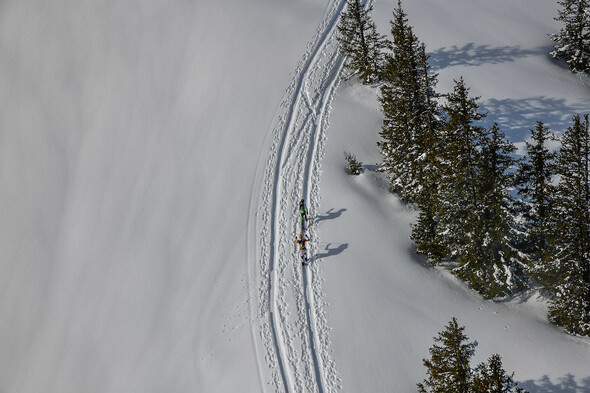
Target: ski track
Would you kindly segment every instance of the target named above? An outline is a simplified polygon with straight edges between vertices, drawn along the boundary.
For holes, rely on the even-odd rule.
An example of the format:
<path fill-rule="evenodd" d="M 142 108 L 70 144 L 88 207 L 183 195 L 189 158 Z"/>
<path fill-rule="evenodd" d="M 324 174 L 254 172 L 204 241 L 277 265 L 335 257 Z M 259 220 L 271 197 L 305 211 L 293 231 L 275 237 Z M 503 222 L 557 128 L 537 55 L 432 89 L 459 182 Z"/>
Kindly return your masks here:
<path fill-rule="evenodd" d="M 331 356 L 321 283 L 320 261 L 312 259 L 317 249 L 316 234 L 312 219 L 307 232 L 312 240 L 309 252 L 312 263 L 305 267 L 301 266 L 294 242 L 299 231 L 297 209 L 299 200 L 304 197 L 312 217 L 319 207 L 320 197 L 319 191 L 320 163 L 323 156 L 330 106 L 339 82 L 344 59 L 338 55 L 336 28 L 340 15 L 346 4 L 346 0 L 330 0 L 324 17 L 298 65 L 267 138 L 272 137 L 261 183 L 258 187 L 253 184 L 248 225 L 248 257 L 249 291 L 251 299 L 257 298 L 259 325 L 252 323 L 251 332 L 254 342 L 258 329 L 271 379 L 272 388 L 278 392 L 334 392 L 340 387 L 335 364 Z M 250 315 L 254 318 L 254 301 L 250 301 Z M 256 172 L 260 172 L 262 165 L 261 154 Z M 254 346 L 257 355 L 261 350 L 255 341 Z M 255 191 L 259 186 L 262 190 L 257 197 Z M 257 231 L 257 242 L 251 241 Z M 258 366 L 260 375 L 262 366 L 259 361 Z M 258 287 L 258 297 L 253 291 Z"/>

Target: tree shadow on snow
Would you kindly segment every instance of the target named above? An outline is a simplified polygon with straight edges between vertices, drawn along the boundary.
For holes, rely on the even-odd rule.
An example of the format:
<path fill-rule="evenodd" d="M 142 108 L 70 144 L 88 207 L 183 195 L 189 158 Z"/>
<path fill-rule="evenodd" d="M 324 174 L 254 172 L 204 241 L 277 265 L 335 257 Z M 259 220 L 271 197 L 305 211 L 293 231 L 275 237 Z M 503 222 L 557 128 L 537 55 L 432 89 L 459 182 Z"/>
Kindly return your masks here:
<path fill-rule="evenodd" d="M 537 121 L 541 121 L 549 127 L 551 131 L 559 135 L 571 124 L 571 119 L 574 114 L 587 113 L 590 106 L 590 100 L 582 99 L 575 103 L 568 102 L 564 99 L 559 99 L 542 96 L 519 99 L 495 99 L 485 100 L 480 109 L 489 115 L 483 121 L 489 126 L 493 122 L 497 122 L 511 142 L 521 142 L 527 139 L 531 130 L 535 127 Z M 517 46 L 492 47 L 488 45 L 477 45 L 473 43 L 469 43 L 461 47 L 454 46 L 441 48 L 429 53 L 430 57 L 429 63 L 434 71 L 454 66 L 479 66 L 485 64 L 497 64 L 514 61 L 519 58 L 543 55 L 553 61 L 549 56 L 550 47 L 541 47 L 534 49 L 523 49 Z"/>
<path fill-rule="evenodd" d="M 571 124 L 573 115 L 578 114 L 587 113 L 590 107 L 590 100 L 580 101 L 576 103 L 569 103 L 563 98 L 555 98 L 540 96 L 521 99 L 490 99 L 485 101 L 481 106 L 482 110 L 488 112 L 488 116 L 485 122 L 497 122 L 508 138 L 511 142 L 521 142 L 526 140 L 530 134 L 530 129 L 534 129 L 537 121 L 541 121 L 549 128 L 551 132 L 557 135 L 561 135 Z"/>
<path fill-rule="evenodd" d="M 533 50 L 523 49 L 517 46 L 510 46 L 492 47 L 489 45 L 477 45 L 474 43 L 468 43 L 462 47 L 454 46 L 441 48 L 429 53 L 430 57 L 429 64 L 435 72 L 448 67 L 463 65 L 461 66 L 479 66 L 485 64 L 497 64 L 514 61 L 518 58 L 537 55 L 548 54 L 550 49 L 546 47 L 541 47 Z"/>
<path fill-rule="evenodd" d="M 577 393 L 590 392 L 590 377 L 586 378 L 579 385 L 575 380 L 574 376 L 570 374 L 566 374 L 565 376 L 560 378 L 557 382 L 553 383 L 547 375 L 545 375 L 536 381 L 530 380 L 518 382 L 518 386 L 523 388 L 532 393 Z"/>

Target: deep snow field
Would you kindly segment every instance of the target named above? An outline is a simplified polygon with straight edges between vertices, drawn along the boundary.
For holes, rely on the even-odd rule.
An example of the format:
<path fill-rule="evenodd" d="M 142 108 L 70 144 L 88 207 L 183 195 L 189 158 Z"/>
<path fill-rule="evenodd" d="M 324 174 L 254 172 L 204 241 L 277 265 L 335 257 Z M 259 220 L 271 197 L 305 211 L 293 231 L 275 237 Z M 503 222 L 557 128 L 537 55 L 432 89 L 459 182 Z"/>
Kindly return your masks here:
<path fill-rule="evenodd" d="M 485 301 L 443 269 L 433 269 L 414 253 L 408 237 L 415 212 L 388 191 L 386 181 L 374 170 L 379 158 L 376 143 L 381 124 L 377 87 L 339 79 L 343 59 L 337 56 L 334 33 L 344 0 L 121 1 L 109 6 L 89 0 L 22 1 L 5 0 L 0 9 L 0 392 L 29 392 L 413 392 L 426 373 L 422 363 L 435 336 L 454 315 L 478 345 L 472 366 L 498 352 L 521 386 L 534 393 L 590 393 L 590 339 L 569 336 L 547 322 L 545 302 L 534 292 L 497 302 Z M 590 112 L 590 81 L 574 74 L 548 56 L 558 6 L 554 0 L 415 0 L 402 3 L 411 24 L 431 55 L 430 63 L 439 75 L 438 92 L 449 92 L 460 75 L 488 113 L 487 122 L 497 121 L 510 139 L 521 146 L 538 119 L 560 134 L 569 124 L 572 114 Z M 295 249 L 297 201 L 304 196 L 310 208 L 311 266 L 301 268 Z M 385 35 L 397 0 L 375 0 L 374 20 Z M 367 165 L 359 178 L 345 174 L 343 150 L 351 151 Z"/>

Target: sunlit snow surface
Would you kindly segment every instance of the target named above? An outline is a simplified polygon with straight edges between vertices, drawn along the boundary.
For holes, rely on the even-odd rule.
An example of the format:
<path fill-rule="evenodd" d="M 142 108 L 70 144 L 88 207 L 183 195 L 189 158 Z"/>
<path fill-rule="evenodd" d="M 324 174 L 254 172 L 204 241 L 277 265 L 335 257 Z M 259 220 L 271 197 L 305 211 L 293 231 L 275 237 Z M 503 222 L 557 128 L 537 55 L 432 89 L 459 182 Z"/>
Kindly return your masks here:
<path fill-rule="evenodd" d="M 5 0 L 0 6 L 0 386 L 2 392 L 178 392 L 291 391 L 410 392 L 426 376 L 422 362 L 434 337 L 454 315 L 478 344 L 474 364 L 497 352 L 522 386 L 533 392 L 590 392 L 590 341 L 565 335 L 546 322 L 544 302 L 533 294 L 499 303 L 485 301 L 443 271 L 432 269 L 413 253 L 408 236 L 415 213 L 392 196 L 373 165 L 380 159 L 375 144 L 381 121 L 376 88 L 338 80 L 341 61 L 334 53 L 335 22 L 345 3 L 335 0 L 124 1 L 108 4 L 92 1 L 57 0 L 52 2 Z M 489 114 L 515 143 L 522 143 L 538 119 L 555 132 L 564 131 L 574 113 L 590 111 L 590 85 L 547 56 L 551 43 L 546 34 L 557 31 L 555 1 L 416 0 L 403 5 L 419 38 L 426 44 L 442 93 L 452 90 L 453 79 L 462 75 Z M 302 271 L 293 244 L 296 233 L 295 207 L 301 195 L 310 200 L 313 264 Z M 375 1 L 374 19 L 382 33 L 387 33 L 395 1 Z M 368 168 L 359 178 L 345 175 L 342 150 L 352 151 Z"/>

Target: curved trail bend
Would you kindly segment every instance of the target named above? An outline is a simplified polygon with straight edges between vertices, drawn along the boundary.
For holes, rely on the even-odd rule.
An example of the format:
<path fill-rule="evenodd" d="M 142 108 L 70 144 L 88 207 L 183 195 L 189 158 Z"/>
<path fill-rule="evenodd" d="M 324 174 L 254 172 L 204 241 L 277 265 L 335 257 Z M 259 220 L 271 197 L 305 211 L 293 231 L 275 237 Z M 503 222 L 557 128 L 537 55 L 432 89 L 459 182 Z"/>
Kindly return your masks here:
<path fill-rule="evenodd" d="M 335 365 L 330 355 L 328 328 L 325 318 L 323 294 L 321 290 L 318 261 L 313 259 L 317 249 L 317 241 L 313 217 L 319 206 L 319 189 L 320 163 L 323 156 L 330 106 L 339 82 L 344 60 L 338 53 L 336 37 L 338 20 L 346 5 L 346 0 L 330 0 L 325 15 L 299 64 L 272 127 L 272 138 L 263 173 L 256 174 L 262 177 L 259 195 L 254 188 L 250 208 L 250 218 L 256 213 L 256 219 L 249 222 L 249 239 L 256 234 L 255 249 L 248 249 L 248 264 L 251 297 L 257 299 L 258 310 L 251 310 L 251 314 L 258 312 L 259 326 L 251 328 L 256 353 L 263 352 L 270 371 L 273 390 L 277 392 L 337 392 L 339 383 Z M 311 223 L 307 232 L 312 240 L 309 252 L 312 263 L 306 267 L 301 266 L 294 242 L 298 233 L 298 201 L 304 198 L 311 214 Z M 260 340 L 264 348 L 257 348 Z M 258 161 L 260 173 L 262 161 Z M 258 293 L 253 293 L 255 287 Z"/>

